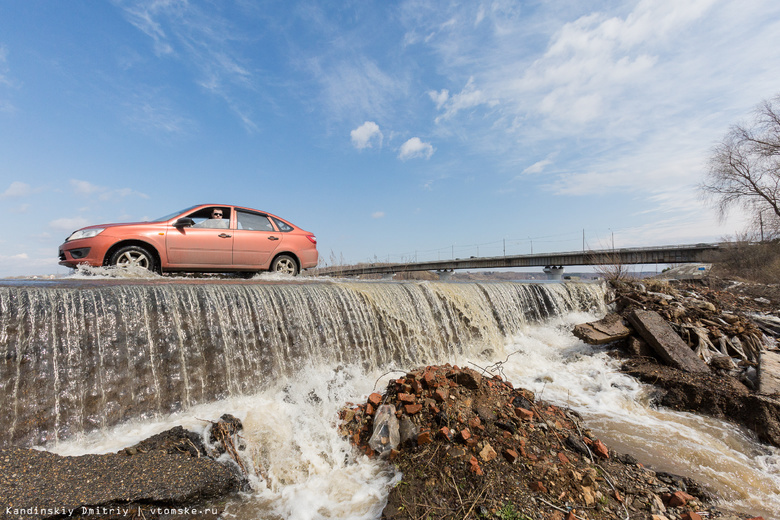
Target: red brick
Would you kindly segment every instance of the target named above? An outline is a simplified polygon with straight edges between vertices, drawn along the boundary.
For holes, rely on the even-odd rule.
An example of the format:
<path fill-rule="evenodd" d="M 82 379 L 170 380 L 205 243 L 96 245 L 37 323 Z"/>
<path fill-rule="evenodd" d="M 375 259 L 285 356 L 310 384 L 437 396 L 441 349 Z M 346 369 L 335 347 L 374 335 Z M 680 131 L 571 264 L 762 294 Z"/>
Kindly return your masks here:
<path fill-rule="evenodd" d="M 478 460 L 473 456 L 472 455 L 468 462 L 469 466 L 469 470 L 477 475 L 483 475 L 483 471 L 479 465 Z"/>
<path fill-rule="evenodd" d="M 518 453 L 514 450 L 510 449 L 506 449 L 501 452 L 504 457 L 510 464 L 515 462 L 516 461 L 518 457 Z"/>
<path fill-rule="evenodd" d="M 559 461 L 563 464 L 567 464 L 571 462 L 570 461 L 566 455 L 562 452 L 558 452 L 557 456 L 558 456 Z"/>
<path fill-rule="evenodd" d="M 369 403 L 374 406 L 374 408 L 378 407 L 381 404 L 382 400 L 382 395 L 378 393 L 373 393 L 369 395 L 368 399 L 368 403 Z"/>
<path fill-rule="evenodd" d="M 524 408 L 520 407 L 516 408 L 515 409 L 515 413 L 518 417 L 522 419 L 522 420 L 529 421 L 533 420 L 534 414 L 533 412 Z"/>
<path fill-rule="evenodd" d="M 411 394 L 407 393 L 400 393 L 398 394 L 398 398 L 401 402 L 410 403 L 414 403 L 416 400 L 415 396 Z"/>
<path fill-rule="evenodd" d="M 668 505 L 671 507 L 676 507 L 685 506 L 689 501 L 694 499 L 694 497 L 682 491 L 678 491 L 672 494 L 671 494 L 668 501 Z"/>
<path fill-rule="evenodd" d="M 541 481 L 535 481 L 529 485 L 529 488 L 533 491 L 539 493 L 546 493 L 547 491 L 546 487 L 544 485 Z"/>
<path fill-rule="evenodd" d="M 609 459 L 609 452 L 607 448 L 602 441 L 596 440 L 593 446 L 595 451 L 597 455 L 605 459 Z"/>
<path fill-rule="evenodd" d="M 436 401 L 441 402 L 445 402 L 448 397 L 449 393 L 447 389 L 441 387 L 436 389 L 433 396 Z"/>
<path fill-rule="evenodd" d="M 443 439 L 446 440 L 452 440 L 452 434 L 448 427 L 443 427 L 438 430 L 437 435 L 438 437 Z"/>
<path fill-rule="evenodd" d="M 403 406 L 405 410 L 408 415 L 413 415 L 421 411 L 422 409 L 422 405 L 420 404 L 408 404 Z"/>
<path fill-rule="evenodd" d="M 702 520 L 701 516 L 695 512 L 686 512 L 681 515 L 681 520 Z"/>
<path fill-rule="evenodd" d="M 469 430 L 467 428 L 462 430 L 459 433 L 459 437 L 463 442 L 467 441 L 471 438 L 471 434 Z"/>
<path fill-rule="evenodd" d="M 431 435 L 429 431 L 423 431 L 418 434 L 417 440 L 417 444 L 420 445 L 426 444 L 431 442 Z"/>

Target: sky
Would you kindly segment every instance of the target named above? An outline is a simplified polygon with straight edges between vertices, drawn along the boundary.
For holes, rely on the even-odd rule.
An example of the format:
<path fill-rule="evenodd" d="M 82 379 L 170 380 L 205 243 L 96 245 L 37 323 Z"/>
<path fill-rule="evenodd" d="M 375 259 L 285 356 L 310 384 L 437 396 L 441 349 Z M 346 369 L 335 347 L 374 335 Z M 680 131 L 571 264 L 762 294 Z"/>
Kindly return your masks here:
<path fill-rule="evenodd" d="M 199 203 L 236 204 L 271 212 L 316 235 L 322 264 L 439 259 L 620 247 L 633 247 L 718 241 L 744 229 L 744 216 L 732 212 L 724 222 L 699 195 L 709 153 L 733 123 L 745 122 L 759 103 L 780 93 L 780 3 L 774 0 L 530 1 L 250 1 L 122 0 L 106 1 L 0 0 L 0 200 L 7 215 L 0 239 L 0 277 L 69 273 L 57 263 L 57 248 L 72 231 L 88 225 L 153 219 Z"/>

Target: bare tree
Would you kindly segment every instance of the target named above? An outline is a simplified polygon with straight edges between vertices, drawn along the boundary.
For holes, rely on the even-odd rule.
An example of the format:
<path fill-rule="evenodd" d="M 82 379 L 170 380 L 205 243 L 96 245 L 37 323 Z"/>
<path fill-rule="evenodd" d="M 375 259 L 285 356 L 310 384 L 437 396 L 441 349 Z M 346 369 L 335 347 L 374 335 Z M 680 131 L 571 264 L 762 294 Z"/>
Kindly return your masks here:
<path fill-rule="evenodd" d="M 734 125 L 719 144 L 715 146 L 709 159 L 708 170 L 704 181 L 700 186 L 706 198 L 713 202 L 723 219 L 731 207 L 738 206 L 748 209 L 756 216 L 755 220 L 780 217 L 780 95 L 770 100 L 765 100 L 756 109 L 749 125 Z"/>

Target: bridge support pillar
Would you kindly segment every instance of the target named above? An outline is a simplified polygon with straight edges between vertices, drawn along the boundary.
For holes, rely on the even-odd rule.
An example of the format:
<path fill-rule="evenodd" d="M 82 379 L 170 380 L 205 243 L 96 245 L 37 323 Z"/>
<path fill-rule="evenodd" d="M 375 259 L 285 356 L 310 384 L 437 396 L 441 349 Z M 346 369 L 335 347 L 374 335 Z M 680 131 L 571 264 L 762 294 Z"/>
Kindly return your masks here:
<path fill-rule="evenodd" d="M 452 269 L 442 269 L 436 271 L 440 281 L 447 281 L 451 279 L 454 270 Z"/>
<path fill-rule="evenodd" d="M 564 266 L 545 266 L 543 271 L 547 274 L 548 280 L 561 280 L 563 275 L 564 270 Z"/>
<path fill-rule="evenodd" d="M 382 280 L 393 280 L 395 273 L 391 272 L 389 273 L 383 273 L 382 276 Z"/>

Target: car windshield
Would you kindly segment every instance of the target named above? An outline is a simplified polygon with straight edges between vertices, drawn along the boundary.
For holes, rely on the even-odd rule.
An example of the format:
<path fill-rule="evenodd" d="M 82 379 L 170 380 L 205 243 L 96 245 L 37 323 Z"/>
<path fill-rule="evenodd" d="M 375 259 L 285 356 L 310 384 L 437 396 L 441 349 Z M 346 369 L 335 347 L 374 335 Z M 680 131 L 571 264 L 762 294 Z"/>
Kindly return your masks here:
<path fill-rule="evenodd" d="M 196 205 L 177 211 L 156 219 L 152 220 L 152 222 L 163 222 L 169 220 L 174 217 L 181 214 L 189 211 L 199 206 L 200 205 Z"/>

